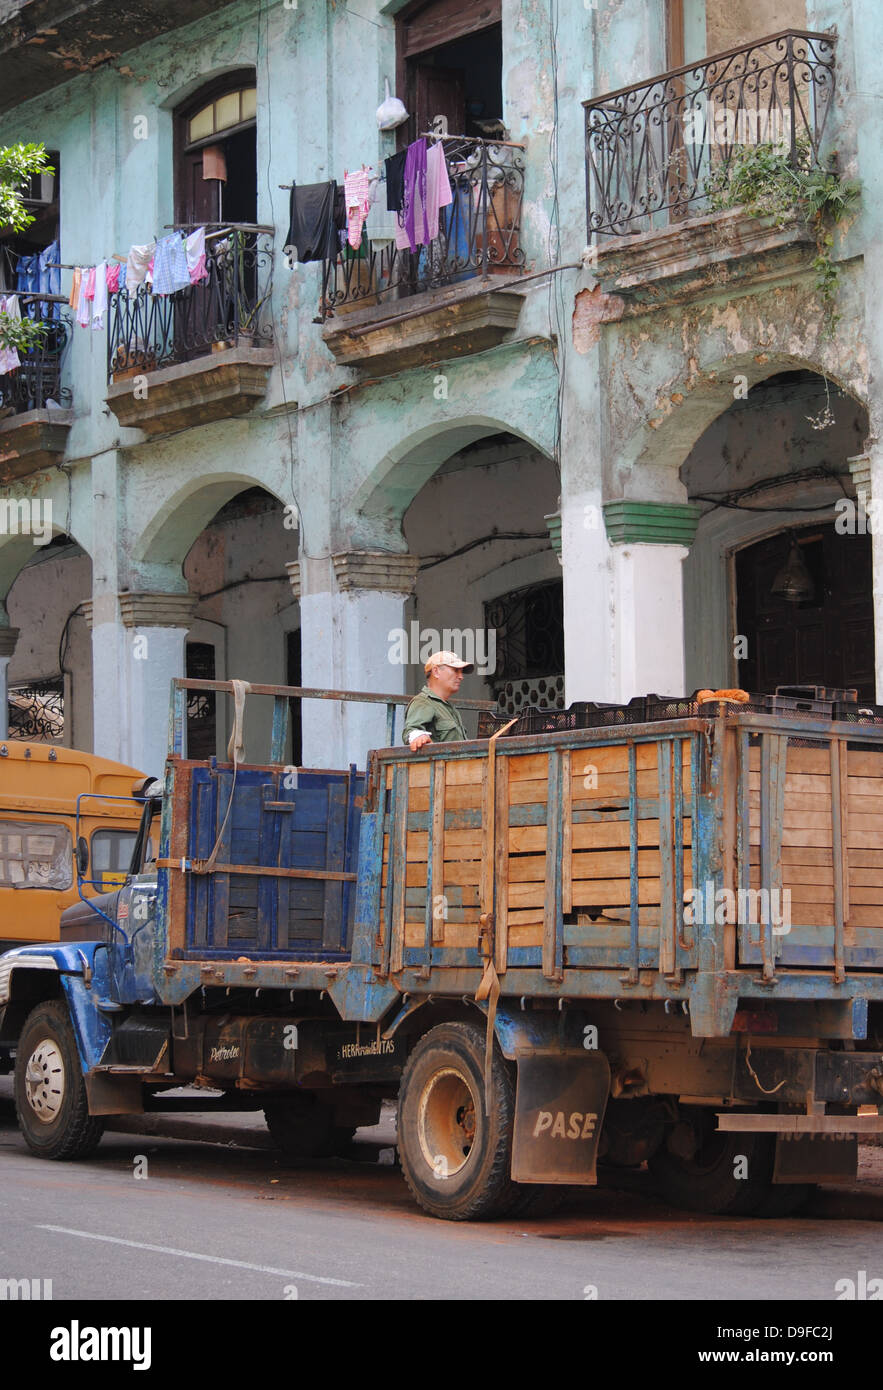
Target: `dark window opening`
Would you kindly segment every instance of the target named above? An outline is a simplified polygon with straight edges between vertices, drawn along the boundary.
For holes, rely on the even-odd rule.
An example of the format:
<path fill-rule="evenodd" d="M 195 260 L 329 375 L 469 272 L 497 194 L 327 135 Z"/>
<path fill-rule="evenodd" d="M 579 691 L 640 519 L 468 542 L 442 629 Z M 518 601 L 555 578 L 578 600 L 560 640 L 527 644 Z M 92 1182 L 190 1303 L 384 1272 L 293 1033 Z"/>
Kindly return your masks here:
<path fill-rule="evenodd" d="M 741 550 L 736 557 L 737 636 L 746 639 L 747 653 L 738 663 L 738 685 L 752 692 L 772 693 L 778 685 L 819 685 L 857 689 L 861 701 L 875 701 L 875 655 L 872 588 L 871 536 L 836 534 L 833 523 L 781 533 Z M 794 602 L 773 591 L 792 553 L 791 536 L 797 543 L 802 581 L 808 576 L 807 596 Z"/>
<path fill-rule="evenodd" d="M 448 0 L 410 7 L 398 18 L 398 90 L 412 118 L 403 128 L 401 138 L 404 144 L 426 131 L 493 139 L 502 136 L 502 29 L 499 4 L 452 3 Z M 433 124 L 438 117 L 443 117 L 447 128 L 440 130 Z"/>
<path fill-rule="evenodd" d="M 181 225 L 217 223 L 226 220 L 255 224 L 257 215 L 256 114 L 254 71 L 233 73 L 203 89 L 175 114 L 176 221 Z"/>
<path fill-rule="evenodd" d="M 54 170 L 53 174 L 39 173 L 31 176 L 27 184 L 20 190 L 26 210 L 34 220 L 20 233 L 3 235 L 0 231 L 0 293 L 9 293 L 19 290 L 40 291 L 38 279 L 31 281 L 28 277 L 30 272 L 39 277 L 39 267 L 29 264 L 29 258 L 37 257 L 59 238 L 59 204 L 60 162 L 58 152 L 48 151 L 48 164 Z M 22 272 L 21 283 L 18 276 L 20 268 Z"/>
<path fill-rule="evenodd" d="M 187 702 L 187 749 L 189 757 L 195 759 L 207 759 L 216 755 L 217 744 L 216 701 L 215 692 L 188 691 Z M 215 647 L 208 643 L 186 642 L 186 677 L 190 679 L 215 680 Z"/>
<path fill-rule="evenodd" d="M 494 683 L 543 677 L 564 672 L 564 656 L 563 583 L 557 580 L 524 588 L 499 597 L 485 604 L 485 621 L 488 631 L 495 633 L 496 651 L 496 668 L 493 678 Z"/>

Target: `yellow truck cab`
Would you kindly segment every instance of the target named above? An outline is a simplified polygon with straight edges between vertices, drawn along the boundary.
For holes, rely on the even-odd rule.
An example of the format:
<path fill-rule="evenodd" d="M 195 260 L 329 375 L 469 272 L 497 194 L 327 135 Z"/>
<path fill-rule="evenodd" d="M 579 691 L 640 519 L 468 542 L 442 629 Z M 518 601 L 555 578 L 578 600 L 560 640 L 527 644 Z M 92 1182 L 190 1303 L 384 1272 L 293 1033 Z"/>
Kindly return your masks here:
<path fill-rule="evenodd" d="M 0 743 L 0 952 L 19 945 L 58 940 L 61 912 L 79 900 L 75 854 L 78 836 L 85 839 L 89 852 L 83 892 L 88 898 L 117 887 L 124 881 L 135 844 L 144 803 L 137 798 L 151 779 L 136 769 L 84 752 L 38 742 L 7 740 Z M 81 814 L 77 829 L 77 800 Z"/>

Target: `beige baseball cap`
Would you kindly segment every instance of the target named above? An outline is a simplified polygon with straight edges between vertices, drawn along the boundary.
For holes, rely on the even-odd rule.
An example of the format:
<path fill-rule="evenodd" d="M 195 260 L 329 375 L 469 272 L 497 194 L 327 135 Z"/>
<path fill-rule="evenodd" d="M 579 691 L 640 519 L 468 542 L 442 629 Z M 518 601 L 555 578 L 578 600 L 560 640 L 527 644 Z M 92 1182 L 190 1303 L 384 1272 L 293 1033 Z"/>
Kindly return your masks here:
<path fill-rule="evenodd" d="M 424 669 L 427 675 L 438 666 L 447 666 L 468 672 L 474 670 L 474 665 L 463 661 L 455 653 L 448 651 L 441 651 L 433 654 L 426 662 Z"/>

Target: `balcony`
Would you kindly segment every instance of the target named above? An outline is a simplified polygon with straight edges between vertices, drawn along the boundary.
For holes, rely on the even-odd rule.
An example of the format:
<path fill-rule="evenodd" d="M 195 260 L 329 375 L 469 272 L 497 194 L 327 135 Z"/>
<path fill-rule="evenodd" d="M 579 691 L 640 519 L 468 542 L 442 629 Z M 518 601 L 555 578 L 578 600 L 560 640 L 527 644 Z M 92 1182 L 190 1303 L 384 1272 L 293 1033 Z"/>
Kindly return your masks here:
<path fill-rule="evenodd" d="M 230 0 L 189 0 L 185 6 L 178 0 L 150 0 L 150 4 L 120 5 L 117 0 L 93 0 L 71 5 L 68 0 L 2 0 L 0 7 L 0 110 L 7 110 L 95 68 L 116 60 L 120 55 L 161 34 L 193 22 L 224 7 Z"/>
<path fill-rule="evenodd" d="M 273 261 L 272 228 L 240 223 L 210 224 L 206 237 L 206 279 L 169 295 L 154 295 L 146 284 L 108 296 L 108 405 L 121 424 L 154 435 L 247 413 L 264 397 L 274 358 L 270 305 Z"/>
<path fill-rule="evenodd" d="M 787 151 L 790 163 L 822 165 L 822 145 L 835 94 L 834 36 L 788 29 L 584 103 L 587 181 L 587 223 L 591 254 L 604 288 L 625 294 L 686 284 L 698 285 L 697 274 L 713 262 L 718 268 L 718 283 L 750 272 L 772 276 L 798 261 L 812 244 L 810 231 L 798 223 L 773 227 L 734 209 L 714 214 L 709 202 L 709 190 L 724 191 L 735 156 L 748 146 L 771 144 Z"/>
<path fill-rule="evenodd" d="M 0 483 L 6 484 L 55 464 L 64 451 L 73 416 L 70 410 L 71 391 L 62 385 L 62 370 L 71 336 L 71 319 L 64 297 L 33 293 L 19 296 L 19 303 L 24 314 L 45 320 L 46 329 L 41 343 L 29 352 L 20 354 L 20 366 L 0 377 Z"/>
<path fill-rule="evenodd" d="M 523 295 L 503 283 L 524 271 L 525 254 L 519 242 L 524 181 L 523 146 L 453 136 L 442 141 L 453 201 L 440 212 L 438 237 L 414 253 L 397 249 L 393 240 L 369 240 L 371 218 L 359 252 L 345 246 L 336 260 L 323 262 L 321 315 L 324 341 L 341 365 L 366 367 L 374 374 L 482 350 L 503 341 L 516 325 Z"/>

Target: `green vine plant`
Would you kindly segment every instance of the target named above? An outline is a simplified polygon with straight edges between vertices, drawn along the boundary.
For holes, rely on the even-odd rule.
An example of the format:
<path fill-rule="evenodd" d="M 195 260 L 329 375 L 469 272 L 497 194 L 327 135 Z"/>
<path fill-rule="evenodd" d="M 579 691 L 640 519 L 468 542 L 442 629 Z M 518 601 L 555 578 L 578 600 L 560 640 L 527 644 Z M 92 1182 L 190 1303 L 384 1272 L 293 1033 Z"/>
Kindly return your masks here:
<path fill-rule="evenodd" d="M 712 212 L 743 206 L 751 216 L 771 219 L 775 227 L 781 227 L 796 214 L 803 216 L 813 230 L 817 255 L 811 264 L 816 276 L 816 287 L 826 311 L 826 333 L 831 334 L 840 316 L 833 312 L 839 273 L 831 254 L 834 243 L 834 230 L 861 197 L 861 186 L 857 181 L 844 179 L 836 169 L 836 153 L 832 153 L 824 168 L 816 164 L 811 141 L 805 136 L 796 140 L 793 157 L 790 148 L 781 144 L 763 143 L 735 147 L 728 162 L 719 166 L 705 183 L 705 190 Z"/>
<path fill-rule="evenodd" d="M 56 171 L 48 162 L 48 155 L 44 145 L 33 143 L 19 143 L 0 148 L 0 233 L 19 233 L 35 220 L 24 206 L 21 190 L 35 172 L 52 174 Z M 0 349 L 14 349 L 24 354 L 39 346 L 43 339 L 47 326 L 45 322 L 24 317 L 18 320 L 5 312 L 0 312 Z"/>

